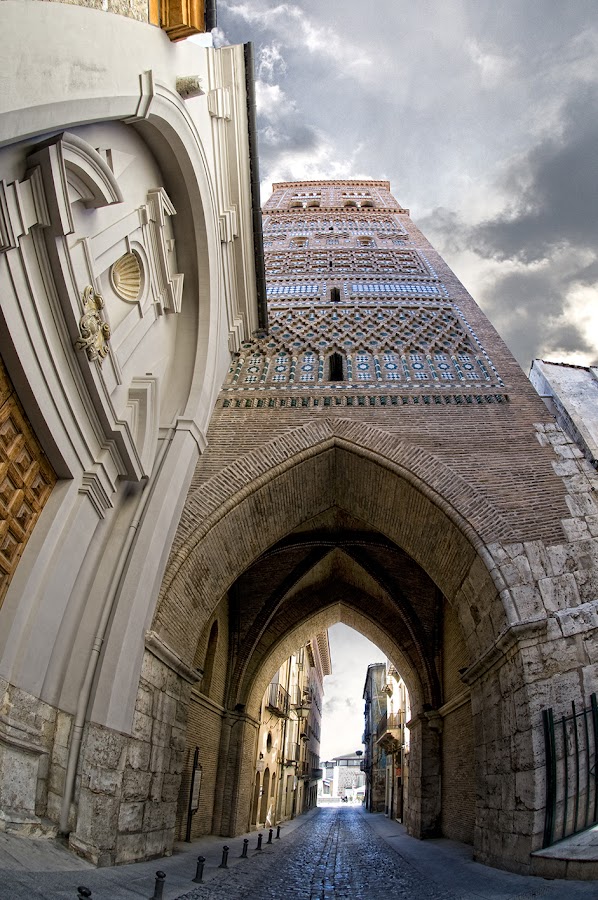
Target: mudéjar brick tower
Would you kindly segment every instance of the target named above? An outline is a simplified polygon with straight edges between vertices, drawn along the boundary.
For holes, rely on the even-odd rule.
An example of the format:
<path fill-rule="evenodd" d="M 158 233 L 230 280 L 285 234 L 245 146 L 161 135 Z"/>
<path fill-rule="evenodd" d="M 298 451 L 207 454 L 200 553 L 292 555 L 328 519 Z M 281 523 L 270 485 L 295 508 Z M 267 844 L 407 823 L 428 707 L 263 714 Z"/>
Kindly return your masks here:
<path fill-rule="evenodd" d="M 582 705 L 597 685 L 583 611 L 596 599 L 594 471 L 558 428 L 489 321 L 392 195 L 386 181 L 278 183 L 263 210 L 269 327 L 242 345 L 223 386 L 175 539 L 153 627 L 180 657 L 201 668 L 216 623 L 219 645 L 207 693 L 194 692 L 188 741 L 214 762 L 214 799 L 202 827 L 225 834 L 245 829 L 254 779 L 255 714 L 266 683 L 282 660 L 310 633 L 341 620 L 365 634 L 386 653 L 408 683 L 413 709 L 405 821 L 412 835 L 442 835 L 473 843 L 478 860 L 530 872 L 531 852 L 542 845 L 546 803 L 541 709 L 575 700 Z M 208 722 L 219 745 L 205 736 Z"/>

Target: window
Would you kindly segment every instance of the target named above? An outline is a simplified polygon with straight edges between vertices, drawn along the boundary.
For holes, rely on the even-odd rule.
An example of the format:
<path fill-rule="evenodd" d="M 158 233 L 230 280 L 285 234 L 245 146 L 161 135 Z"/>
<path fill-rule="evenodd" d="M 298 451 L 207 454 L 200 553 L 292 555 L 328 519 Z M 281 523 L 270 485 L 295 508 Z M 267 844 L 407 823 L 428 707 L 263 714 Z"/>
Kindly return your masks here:
<path fill-rule="evenodd" d="M 329 358 L 329 381 L 344 381 L 343 364 L 343 355 L 337 352 L 333 352 Z"/>

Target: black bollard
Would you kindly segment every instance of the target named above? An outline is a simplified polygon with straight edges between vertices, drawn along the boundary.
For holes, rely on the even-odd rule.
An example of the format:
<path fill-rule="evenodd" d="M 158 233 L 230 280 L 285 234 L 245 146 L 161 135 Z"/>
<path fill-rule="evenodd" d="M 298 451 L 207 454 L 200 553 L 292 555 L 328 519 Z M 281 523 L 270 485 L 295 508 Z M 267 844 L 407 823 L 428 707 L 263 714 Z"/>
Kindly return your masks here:
<path fill-rule="evenodd" d="M 85 900 L 85 898 L 91 898 L 92 894 L 91 890 L 83 886 L 80 886 L 77 888 L 78 892 L 78 896 L 77 900 Z"/>
<path fill-rule="evenodd" d="M 248 839 L 244 839 L 243 842 L 243 848 L 241 856 L 241 858 L 247 858 L 248 847 L 249 841 Z"/>
<path fill-rule="evenodd" d="M 281 827 L 279 824 L 277 827 L 276 839 L 280 839 L 280 835 Z"/>
<path fill-rule="evenodd" d="M 154 893 L 149 900 L 162 900 L 163 896 L 164 882 L 167 875 L 162 871 L 157 871 L 156 875 Z"/>
<path fill-rule="evenodd" d="M 227 861 L 228 859 L 229 847 L 225 845 L 223 847 L 222 858 L 221 865 L 220 863 L 219 868 L 228 868 Z"/>
<path fill-rule="evenodd" d="M 195 883 L 202 883 L 203 877 L 203 873 L 205 862 L 205 857 L 199 856 L 197 859 L 196 873 L 195 878 L 191 880 Z"/>
<path fill-rule="evenodd" d="M 263 837 L 262 833 L 259 833 L 258 836 L 258 841 L 257 845 L 256 850 L 261 851 L 262 849 L 262 837 Z"/>
<path fill-rule="evenodd" d="M 269 834 L 267 842 L 267 844 L 272 844 L 273 830 L 271 827 L 269 830 Z"/>

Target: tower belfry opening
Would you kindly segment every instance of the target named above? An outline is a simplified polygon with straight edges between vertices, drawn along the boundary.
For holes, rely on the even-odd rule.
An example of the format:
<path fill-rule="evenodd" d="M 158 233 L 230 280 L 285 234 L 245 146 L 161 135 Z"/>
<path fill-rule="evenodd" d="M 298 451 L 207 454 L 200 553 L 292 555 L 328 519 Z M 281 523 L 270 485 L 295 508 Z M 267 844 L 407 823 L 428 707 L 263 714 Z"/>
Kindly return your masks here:
<path fill-rule="evenodd" d="M 338 351 L 331 354 L 329 361 L 329 380 L 333 382 L 339 382 L 344 380 L 343 363 L 343 356 Z"/>

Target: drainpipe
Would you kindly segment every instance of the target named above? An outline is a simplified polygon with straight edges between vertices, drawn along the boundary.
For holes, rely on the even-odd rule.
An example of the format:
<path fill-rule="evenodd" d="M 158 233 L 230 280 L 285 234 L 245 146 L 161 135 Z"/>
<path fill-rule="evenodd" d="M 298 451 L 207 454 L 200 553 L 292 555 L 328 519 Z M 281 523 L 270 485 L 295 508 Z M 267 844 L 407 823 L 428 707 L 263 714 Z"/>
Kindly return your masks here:
<path fill-rule="evenodd" d="M 206 0 L 205 7 L 205 31 L 210 32 L 217 27 L 217 13 L 216 0 Z"/>
<path fill-rule="evenodd" d="M 92 687 L 108 626 L 114 610 L 133 544 L 141 519 L 158 480 L 167 450 L 172 440 L 173 431 L 163 441 L 155 465 L 156 474 L 151 488 L 147 483 L 141 495 L 133 519 L 131 523 L 106 595 L 99 624 L 92 646 L 83 683 L 79 695 L 69 750 L 59 825 L 60 834 L 68 835 L 68 822 L 83 733 Z"/>
<path fill-rule="evenodd" d="M 254 254 L 258 308 L 258 322 L 261 329 L 268 330 L 268 315 L 266 293 L 266 282 L 264 256 L 261 206 L 260 201 L 260 183 L 257 138 L 257 122 L 253 46 L 251 42 L 244 44 L 244 51 L 246 82 L 250 174 L 252 211 Z"/>
<path fill-rule="evenodd" d="M 278 815 L 277 819 L 279 823 L 282 819 L 282 803 L 284 795 L 284 791 L 286 782 L 286 768 L 285 764 L 288 715 L 284 719 L 282 746 L 282 751 L 281 774 L 278 780 L 278 794 L 277 803 Z M 291 667 L 289 658 L 287 665 L 286 690 L 289 700 L 289 714 L 290 712 L 290 671 Z"/>

